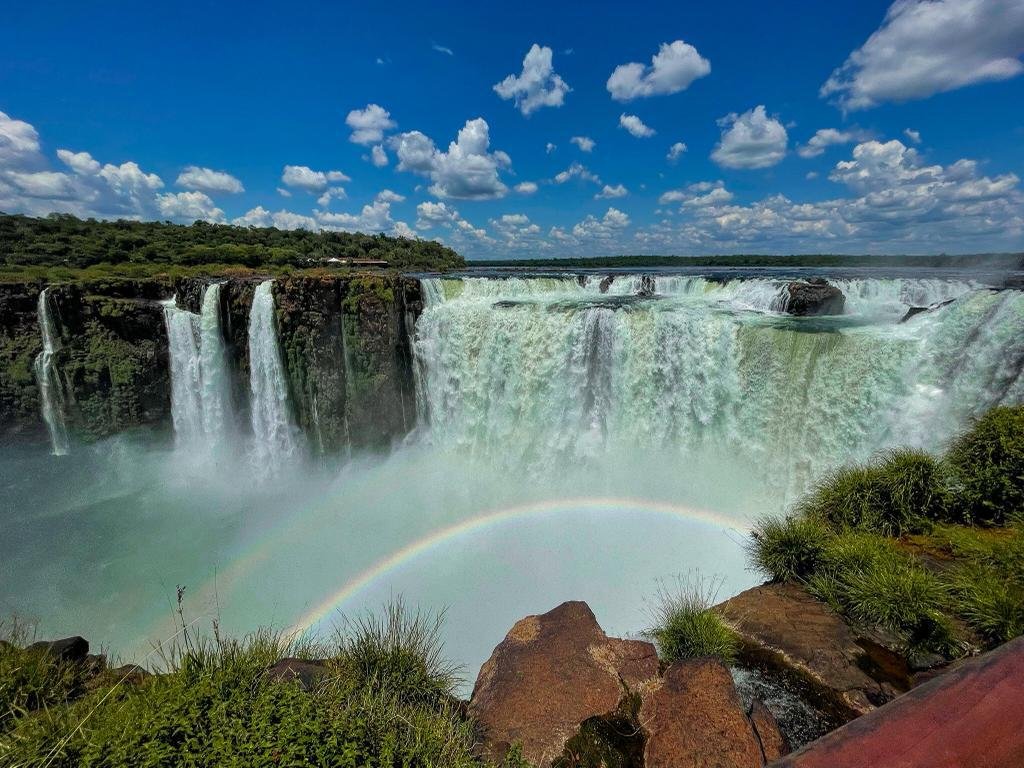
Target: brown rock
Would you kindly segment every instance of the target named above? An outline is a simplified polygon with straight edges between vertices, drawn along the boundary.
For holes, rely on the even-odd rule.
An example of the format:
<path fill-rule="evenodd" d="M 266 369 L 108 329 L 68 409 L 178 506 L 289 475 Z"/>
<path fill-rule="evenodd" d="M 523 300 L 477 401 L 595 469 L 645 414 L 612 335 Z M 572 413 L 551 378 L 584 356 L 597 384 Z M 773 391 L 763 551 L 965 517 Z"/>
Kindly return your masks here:
<path fill-rule="evenodd" d="M 640 720 L 648 734 L 644 755 L 644 765 L 649 768 L 759 768 L 763 763 L 761 745 L 751 723 L 745 714 L 728 669 L 718 659 L 704 658 L 674 663 L 666 670 L 660 686 L 646 697 L 640 709 Z"/>
<path fill-rule="evenodd" d="M 75 636 L 52 641 L 39 641 L 28 646 L 28 650 L 47 654 L 68 662 L 84 662 L 88 656 L 89 644 L 85 639 L 79 636 Z"/>
<path fill-rule="evenodd" d="M 658 658 L 651 643 L 608 638 L 586 602 L 566 602 L 546 614 L 527 617 L 517 622 L 480 670 L 470 704 L 470 713 L 482 727 L 485 752 L 490 759 L 500 761 L 511 744 L 521 744 L 524 758 L 537 766 L 547 766 L 561 754 L 566 743 L 586 720 L 615 711 L 627 690 L 643 690 L 658 674 Z"/>
<path fill-rule="evenodd" d="M 760 745 L 764 761 L 769 762 L 780 758 L 789 752 L 789 747 L 774 717 L 760 700 L 755 700 L 748 715 L 753 726 Z"/>
<path fill-rule="evenodd" d="M 268 669 L 266 678 L 273 682 L 296 682 L 304 690 L 311 690 L 318 678 L 327 673 L 326 665 L 321 661 L 292 658 L 283 658 Z"/>
<path fill-rule="evenodd" d="M 1024 702 L 1024 638 L 1018 638 L 992 652 L 971 660 L 920 686 L 890 703 L 812 743 L 774 765 L 780 768 L 1017 768 L 1024 765 L 1024 730 L 1020 726 Z"/>
<path fill-rule="evenodd" d="M 824 279 L 819 277 L 790 282 L 786 287 L 785 311 L 789 314 L 799 316 L 822 315 L 835 315 L 842 314 L 845 306 L 845 297 L 841 290 Z"/>
<path fill-rule="evenodd" d="M 722 614 L 740 635 L 744 645 L 744 654 L 753 660 L 794 671 L 807 679 L 826 702 L 830 702 L 842 719 L 850 719 L 870 711 L 910 687 L 906 675 L 906 662 L 874 639 L 861 636 L 824 603 L 816 599 L 799 586 L 791 584 L 767 584 L 746 591 L 718 606 Z"/>

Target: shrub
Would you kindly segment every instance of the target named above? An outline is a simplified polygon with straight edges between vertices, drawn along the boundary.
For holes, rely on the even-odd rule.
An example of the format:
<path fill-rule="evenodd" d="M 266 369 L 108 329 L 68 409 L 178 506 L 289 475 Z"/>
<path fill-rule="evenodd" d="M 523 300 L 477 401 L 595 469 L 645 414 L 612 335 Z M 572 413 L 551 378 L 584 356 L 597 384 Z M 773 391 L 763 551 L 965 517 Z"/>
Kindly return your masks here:
<path fill-rule="evenodd" d="M 775 517 L 766 517 L 756 522 L 746 546 L 749 559 L 755 569 L 764 573 L 777 582 L 806 580 L 820 564 L 826 541 L 831 534 L 827 528 L 814 517 L 790 517 L 783 519 Z"/>
<path fill-rule="evenodd" d="M 1014 514 L 1024 510 L 1024 406 L 993 408 L 978 420 L 972 428 L 953 443 L 946 455 L 946 460 L 954 475 L 956 486 L 956 510 L 961 520 L 968 523 L 1003 524 Z"/>
<path fill-rule="evenodd" d="M 735 633 L 712 608 L 717 591 L 714 584 L 706 585 L 701 581 L 680 581 L 672 591 L 662 586 L 657 596 L 657 604 L 654 609 L 654 627 L 647 632 L 657 646 L 661 660 L 669 664 L 677 660 L 713 656 L 728 664 L 735 660 L 740 645 Z"/>
<path fill-rule="evenodd" d="M 879 495 L 881 489 L 877 471 L 867 466 L 852 466 L 838 469 L 828 474 L 816 484 L 812 491 L 804 496 L 796 503 L 794 511 L 799 516 L 818 520 L 838 529 L 851 529 L 859 527 L 872 518 L 873 512 L 881 503 Z"/>
<path fill-rule="evenodd" d="M 1024 634 L 1024 590 L 1018 582 L 990 566 L 967 564 L 956 568 L 949 581 L 949 589 L 956 599 L 952 607 L 982 639 L 990 648 Z"/>

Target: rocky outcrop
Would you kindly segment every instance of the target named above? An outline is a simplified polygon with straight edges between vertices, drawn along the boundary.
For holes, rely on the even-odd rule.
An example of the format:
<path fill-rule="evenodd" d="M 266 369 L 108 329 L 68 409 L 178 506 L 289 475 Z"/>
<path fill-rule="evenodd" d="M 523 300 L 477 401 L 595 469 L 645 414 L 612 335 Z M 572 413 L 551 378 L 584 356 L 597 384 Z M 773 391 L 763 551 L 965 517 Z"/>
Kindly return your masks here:
<path fill-rule="evenodd" d="M 900 320 L 901 323 L 906 322 L 916 315 L 932 311 L 939 308 L 946 306 L 953 303 L 954 299 L 950 299 L 925 306 L 910 306 Z"/>
<path fill-rule="evenodd" d="M 567 602 L 542 615 L 526 617 L 515 624 L 481 669 L 468 710 L 481 727 L 485 757 L 499 763 L 511 747 L 517 746 L 526 760 L 537 766 L 721 766 L 725 768 L 757 768 L 782 753 L 784 741 L 770 713 L 757 702 L 748 717 L 727 668 L 714 658 L 673 663 L 662 677 L 656 651 L 649 642 L 608 638 L 585 602 Z"/>
<path fill-rule="evenodd" d="M 857 632 L 824 603 L 814 598 L 801 587 L 793 584 L 768 584 L 748 590 L 719 605 L 720 612 L 739 634 L 743 643 L 743 657 L 754 664 L 766 664 L 798 674 L 806 680 L 821 699 L 821 703 L 844 721 L 869 712 L 909 688 L 913 681 L 907 661 L 891 650 L 879 639 Z"/>
<path fill-rule="evenodd" d="M 22 438 L 45 439 L 45 430 L 40 414 L 39 394 L 33 369 L 34 360 L 42 349 L 36 310 L 39 293 L 43 286 L 37 284 L 14 284 L 0 283 L 0 439 Z"/>
<path fill-rule="evenodd" d="M 1018 638 L 987 654 L 964 663 L 774 764 L 778 768 L 841 768 L 895 766 L 902 768 L 960 768 L 965 765 L 992 768 L 1017 768 L 1024 765 L 1024 732 L 1020 727 L 1020 714 L 1024 707 L 1024 638 Z"/>
<path fill-rule="evenodd" d="M 784 301 L 784 311 L 795 316 L 830 315 L 837 315 L 842 314 L 845 306 L 845 297 L 841 290 L 823 278 L 815 277 L 806 280 L 794 281 L 785 286 Z"/>

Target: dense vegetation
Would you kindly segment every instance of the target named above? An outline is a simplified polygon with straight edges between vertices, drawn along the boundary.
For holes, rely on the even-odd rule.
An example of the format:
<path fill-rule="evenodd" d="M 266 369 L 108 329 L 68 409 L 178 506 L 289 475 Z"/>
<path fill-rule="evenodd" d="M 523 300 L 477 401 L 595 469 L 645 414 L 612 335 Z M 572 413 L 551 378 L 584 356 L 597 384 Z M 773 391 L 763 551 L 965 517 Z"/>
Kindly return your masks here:
<path fill-rule="evenodd" d="M 82 220 L 68 214 L 52 214 L 44 218 L 0 214 L 0 259 L 9 272 L 12 267 L 84 269 L 96 265 L 155 265 L 189 267 L 204 265 L 229 265 L 249 267 L 315 267 L 327 258 L 384 260 L 393 268 L 439 271 L 463 267 L 464 261 L 456 252 L 434 241 L 365 234 L 247 227 L 196 222 L 187 226 L 161 222 Z"/>
<path fill-rule="evenodd" d="M 911 654 L 928 652 L 954 656 L 973 646 L 992 647 L 1024 633 L 1024 406 L 992 408 L 939 459 L 918 451 L 898 450 L 865 465 L 844 468 L 830 475 L 797 504 L 787 519 L 767 518 L 757 524 L 748 549 L 753 565 L 776 581 L 795 581 L 856 623 L 881 628 L 899 639 Z"/>
<path fill-rule="evenodd" d="M 389 607 L 384 618 L 359 621 L 340 634 L 330 648 L 262 631 L 239 642 L 218 636 L 202 641 L 185 630 L 183 643 L 167 656 L 165 673 L 130 680 L 107 671 L 83 684 L 70 665 L 14 644 L 0 645 L 0 705 L 8 714 L 0 723 L 0 764 L 7 766 L 294 766 L 481 766 L 474 754 L 476 732 L 454 698 L 454 670 L 440 658 L 437 619 L 408 612 L 398 602 Z M 274 681 L 267 670 L 284 657 L 327 659 L 322 674 L 310 683 L 308 691 L 296 680 Z"/>
<path fill-rule="evenodd" d="M 1004 254 L 950 255 L 850 255 L 828 254 L 771 255 L 755 254 L 688 256 L 648 255 L 627 255 L 604 257 L 578 257 L 551 259 L 513 259 L 468 261 L 467 267 L 498 267 L 502 266 L 605 269 L 612 268 L 675 267 L 892 267 L 949 267 L 972 268 L 985 267 L 998 270 L 1024 269 L 1024 253 Z"/>

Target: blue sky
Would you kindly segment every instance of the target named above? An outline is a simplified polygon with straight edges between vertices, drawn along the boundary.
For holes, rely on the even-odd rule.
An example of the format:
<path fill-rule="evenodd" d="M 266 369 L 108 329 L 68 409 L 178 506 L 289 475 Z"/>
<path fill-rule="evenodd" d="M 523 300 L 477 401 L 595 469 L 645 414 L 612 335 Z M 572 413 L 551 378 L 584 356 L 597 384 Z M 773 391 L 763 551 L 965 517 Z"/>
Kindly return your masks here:
<path fill-rule="evenodd" d="M 0 31 L 0 211 L 40 214 L 61 210 L 83 215 L 375 231 L 442 240 L 472 258 L 626 253 L 835 252 L 964 252 L 1024 249 L 1024 63 L 1024 5 L 1018 0 L 861 0 L 857 2 L 577 3 L 391 3 L 385 7 L 350 3 L 54 3 L 10 6 Z"/>

